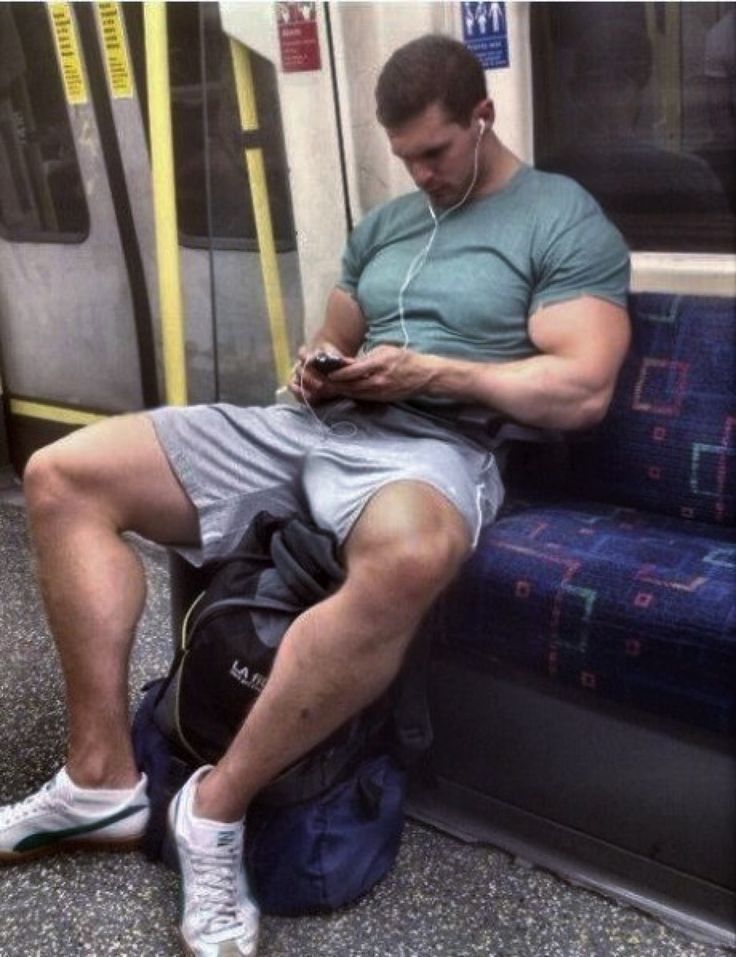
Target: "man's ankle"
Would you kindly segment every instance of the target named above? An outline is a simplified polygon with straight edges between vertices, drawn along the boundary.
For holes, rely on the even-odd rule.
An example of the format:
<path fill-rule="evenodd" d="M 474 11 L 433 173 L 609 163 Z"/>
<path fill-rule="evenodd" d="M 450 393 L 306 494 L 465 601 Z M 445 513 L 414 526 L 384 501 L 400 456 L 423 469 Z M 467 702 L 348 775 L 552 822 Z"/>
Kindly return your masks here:
<path fill-rule="evenodd" d="M 75 760 L 70 757 L 65 766 L 66 772 L 73 784 L 80 788 L 87 789 L 126 790 L 136 787 L 141 779 L 140 771 L 133 765 L 123 766 L 106 761 Z"/>
<path fill-rule="evenodd" d="M 244 808 L 227 797 L 223 802 L 220 788 L 220 784 L 215 769 L 202 776 L 195 789 L 192 807 L 193 812 L 196 817 L 228 824 L 238 824 L 244 819 Z"/>

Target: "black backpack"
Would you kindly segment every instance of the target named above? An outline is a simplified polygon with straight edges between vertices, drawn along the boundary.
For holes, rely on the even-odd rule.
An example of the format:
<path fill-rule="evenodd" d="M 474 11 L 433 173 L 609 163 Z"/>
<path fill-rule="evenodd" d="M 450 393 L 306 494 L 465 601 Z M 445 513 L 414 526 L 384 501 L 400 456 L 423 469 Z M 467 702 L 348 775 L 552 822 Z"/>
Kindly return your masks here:
<path fill-rule="evenodd" d="M 133 735 L 138 764 L 149 775 L 152 816 L 144 847 L 151 858 L 168 857 L 164 844 L 166 805 L 196 766 L 217 761 L 231 741 L 264 685 L 281 638 L 295 616 L 336 589 L 344 578 L 333 535 L 295 517 L 279 519 L 263 511 L 257 515 L 236 551 L 215 567 L 208 587 L 192 604 L 183 620 L 181 644 L 167 677 L 151 686 L 134 720 Z M 397 853 L 402 824 L 407 765 L 416 761 L 427 749 L 431 735 L 424 693 L 422 665 L 426 656 L 414 654 L 413 668 L 377 703 L 349 721 L 263 790 L 250 810 L 246 832 L 246 860 L 262 909 L 272 913 L 303 913 L 335 907 L 357 897 L 387 871 Z"/>
<path fill-rule="evenodd" d="M 337 557 L 334 536 L 296 517 L 281 520 L 264 511 L 256 516 L 236 550 L 228 558 L 216 564 L 207 589 L 195 599 L 184 616 L 180 644 L 155 708 L 155 721 L 181 756 L 201 763 L 215 763 L 226 750 L 266 682 L 281 639 L 294 618 L 306 608 L 324 598 L 341 584 L 344 574 Z"/>

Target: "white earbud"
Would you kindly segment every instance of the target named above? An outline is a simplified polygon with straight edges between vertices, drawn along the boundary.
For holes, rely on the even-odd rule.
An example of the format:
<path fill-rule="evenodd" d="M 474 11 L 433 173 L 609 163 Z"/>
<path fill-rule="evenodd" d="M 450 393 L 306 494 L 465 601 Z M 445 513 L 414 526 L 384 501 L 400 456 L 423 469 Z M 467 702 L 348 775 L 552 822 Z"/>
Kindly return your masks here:
<path fill-rule="evenodd" d="M 479 131 L 478 136 L 479 140 L 484 133 L 486 128 L 486 121 L 482 118 L 478 120 L 478 125 Z"/>

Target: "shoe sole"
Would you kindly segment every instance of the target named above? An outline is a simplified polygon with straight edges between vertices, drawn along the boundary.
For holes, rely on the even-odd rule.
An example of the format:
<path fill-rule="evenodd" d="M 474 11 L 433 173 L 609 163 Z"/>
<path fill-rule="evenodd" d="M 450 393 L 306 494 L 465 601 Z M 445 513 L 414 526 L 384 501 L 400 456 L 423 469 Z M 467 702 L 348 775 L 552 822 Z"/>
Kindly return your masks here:
<path fill-rule="evenodd" d="M 189 946 L 180 929 L 178 929 L 178 936 L 182 945 L 183 953 L 188 957 L 197 957 L 196 952 Z M 255 946 L 251 954 L 256 956 L 258 948 L 258 939 L 256 937 Z M 233 951 L 234 954 L 239 954 L 239 951 Z"/>
<path fill-rule="evenodd" d="M 143 839 L 143 834 L 132 838 L 97 840 L 90 839 L 86 840 L 74 839 L 51 842 L 45 846 L 24 852 L 0 851 L 0 863 L 7 864 L 15 864 L 70 851 L 87 851 L 120 852 L 132 851 L 139 848 Z"/>

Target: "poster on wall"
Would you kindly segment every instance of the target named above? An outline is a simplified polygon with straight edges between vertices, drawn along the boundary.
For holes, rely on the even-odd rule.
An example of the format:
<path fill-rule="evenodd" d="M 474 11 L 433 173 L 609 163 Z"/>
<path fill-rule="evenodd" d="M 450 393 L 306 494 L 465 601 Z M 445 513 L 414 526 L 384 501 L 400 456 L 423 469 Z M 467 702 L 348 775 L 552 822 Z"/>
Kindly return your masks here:
<path fill-rule="evenodd" d="M 276 11 L 282 68 L 284 72 L 303 72 L 321 69 L 319 41 L 317 27 L 317 11 L 315 2 L 276 2 Z"/>
<path fill-rule="evenodd" d="M 461 2 L 461 9 L 463 32 L 463 39 L 466 46 L 478 59 L 486 70 L 509 67 L 509 52 L 506 2 Z"/>

